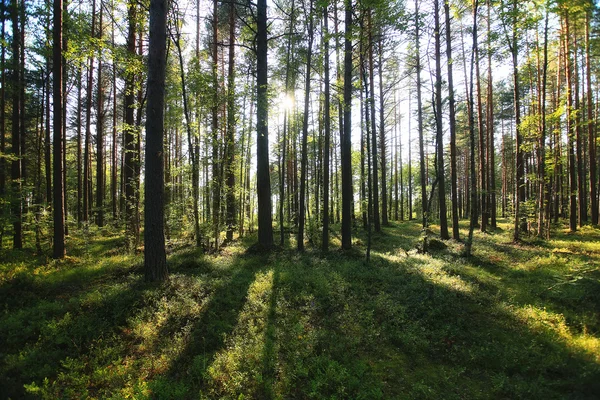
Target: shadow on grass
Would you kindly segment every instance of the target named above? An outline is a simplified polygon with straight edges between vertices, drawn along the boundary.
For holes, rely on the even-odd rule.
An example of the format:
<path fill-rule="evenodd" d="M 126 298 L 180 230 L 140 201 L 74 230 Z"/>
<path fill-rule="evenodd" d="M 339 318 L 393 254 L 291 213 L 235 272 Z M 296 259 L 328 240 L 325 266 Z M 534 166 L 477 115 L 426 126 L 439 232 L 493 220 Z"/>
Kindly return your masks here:
<path fill-rule="evenodd" d="M 321 320 L 319 340 L 312 359 L 321 368 L 308 376 L 308 387 L 318 388 L 319 397 L 388 398 L 437 398 L 487 398 L 492 397 L 525 398 L 591 398 L 600 391 L 600 367 L 587 352 L 572 349 L 552 329 L 528 327 L 520 317 L 495 304 L 483 293 L 462 288 L 458 277 L 454 283 L 443 277 L 432 277 L 419 271 L 428 264 L 425 259 L 411 260 L 410 265 L 398 265 L 375 257 L 370 266 L 348 263 L 332 272 L 325 272 L 323 279 L 344 288 L 337 299 L 330 294 L 337 291 L 332 285 L 326 290 L 315 289 L 312 293 Z M 361 382 L 371 382 L 368 387 Z"/>
<path fill-rule="evenodd" d="M 91 286 L 79 291 L 72 297 L 50 300 L 46 300 L 42 296 L 34 306 L 4 314 L 1 319 L 1 334 L 6 342 L 1 355 L 0 398 L 17 398 L 38 397 L 42 392 L 47 397 L 63 398 L 86 397 L 93 393 L 81 377 L 93 373 L 86 361 L 99 341 L 107 340 L 119 331 L 120 327 L 124 326 L 127 320 L 139 310 L 143 291 L 148 287 L 139 276 L 133 276 L 110 288 L 99 285 Z M 47 377 L 50 382 L 60 376 L 70 385 L 44 385 L 43 381 Z M 24 386 L 32 383 L 31 390 L 27 393 Z"/>
<path fill-rule="evenodd" d="M 229 266 L 221 268 L 217 267 L 205 258 L 194 261 L 193 255 L 180 258 L 183 262 L 180 267 L 173 269 L 172 273 L 182 273 L 196 276 L 205 273 L 212 273 L 219 282 L 207 303 L 202 308 L 202 312 L 194 321 L 183 347 L 175 358 L 171 361 L 168 370 L 156 376 L 149 382 L 149 386 L 153 391 L 155 397 L 162 398 L 173 398 L 194 396 L 206 387 L 207 370 L 213 361 L 216 354 L 224 347 L 226 338 L 232 333 L 237 324 L 239 315 L 246 301 L 249 288 L 258 272 L 264 269 L 267 262 L 266 256 L 258 256 L 236 255 Z M 168 335 L 174 328 L 167 322 L 159 336 Z"/>

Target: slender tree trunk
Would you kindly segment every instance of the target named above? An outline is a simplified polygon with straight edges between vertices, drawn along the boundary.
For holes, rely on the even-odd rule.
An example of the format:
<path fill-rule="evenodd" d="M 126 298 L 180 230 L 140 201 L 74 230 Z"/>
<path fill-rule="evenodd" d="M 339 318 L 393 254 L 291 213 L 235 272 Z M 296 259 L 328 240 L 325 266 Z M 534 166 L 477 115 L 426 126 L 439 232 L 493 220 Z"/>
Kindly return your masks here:
<path fill-rule="evenodd" d="M 227 212 L 226 218 L 227 228 L 226 237 L 228 241 L 232 241 L 236 223 L 235 182 L 234 155 L 235 151 L 235 123 L 236 119 L 235 114 L 235 33 L 235 12 L 235 1 L 231 0 L 229 4 L 229 54 L 228 77 L 227 119 L 226 158 L 226 204 Z"/>
<path fill-rule="evenodd" d="M 164 229 L 164 158 L 163 144 L 164 130 L 164 112 L 165 90 L 167 21 L 168 8 L 166 0 L 151 0 L 150 7 L 148 70 L 147 94 L 146 129 L 145 166 L 145 209 L 144 234 L 145 248 L 144 253 L 145 281 L 162 281 L 168 279 L 168 271 L 166 261 Z"/>
<path fill-rule="evenodd" d="M 215 0 L 213 2 L 213 17 L 212 26 L 213 30 L 212 57 L 213 102 L 212 109 L 212 121 L 211 125 L 212 135 L 212 193 L 213 202 L 212 206 L 213 214 L 213 237 L 215 246 L 214 249 L 218 251 L 220 238 L 220 211 L 221 187 L 220 183 L 219 140 L 219 127 L 218 120 L 219 100 L 218 91 L 219 93 L 218 70 L 218 2 Z"/>
<path fill-rule="evenodd" d="M 478 39 L 477 35 L 473 35 L 474 44 L 473 44 L 475 60 L 476 88 L 477 88 L 477 106 L 478 126 L 479 148 L 479 180 L 481 215 L 482 220 L 480 226 L 481 232 L 486 232 L 488 221 L 487 192 L 486 177 L 487 173 L 485 152 L 486 146 L 484 138 L 484 115 L 482 105 L 482 93 L 480 67 L 480 59 Z"/>
<path fill-rule="evenodd" d="M 117 145 L 117 86 L 116 79 L 117 71 L 115 58 L 113 58 L 112 63 L 112 101 L 113 105 L 112 116 L 112 138 L 111 161 L 111 200 L 113 224 L 117 225 L 118 217 L 118 199 L 117 195 L 118 191 Z M 111 19 L 111 44 L 114 49 L 115 43 L 115 24 L 114 19 Z M 114 0 L 111 3 L 112 12 L 114 15 L 115 9 L 115 4 Z"/>
<path fill-rule="evenodd" d="M 83 110 L 82 101 L 82 80 L 83 78 L 82 71 L 81 65 L 78 69 L 77 78 L 77 114 L 76 118 L 77 130 L 77 181 L 77 202 L 76 209 L 78 226 L 82 220 L 82 205 L 81 203 L 83 194 L 82 177 L 83 170 L 82 165 L 82 108 Z"/>
<path fill-rule="evenodd" d="M 323 214 L 322 251 L 327 253 L 329 245 L 329 217 L 330 169 L 330 136 L 331 132 L 330 109 L 330 80 L 329 69 L 330 59 L 329 54 L 328 5 L 326 4 L 323 10 L 323 20 L 324 70 L 324 127 L 325 131 L 324 136 L 324 145 L 323 178 Z"/>
<path fill-rule="evenodd" d="M 444 241 L 450 238 L 448 231 L 446 203 L 444 166 L 443 153 L 443 137 L 442 114 L 442 95 L 441 91 L 442 87 L 441 58 L 441 32 L 440 19 L 439 0 L 434 0 L 435 40 L 435 53 L 436 63 L 435 92 L 435 106 L 437 154 L 437 169 L 438 189 L 440 224 L 440 236 Z"/>
<path fill-rule="evenodd" d="M 347 250 L 351 248 L 352 205 L 353 201 L 352 174 L 351 143 L 352 76 L 352 13 L 353 11 L 352 0 L 345 0 L 345 30 L 344 53 L 344 127 L 340 145 L 341 149 L 342 195 L 342 227 L 341 231 L 342 241 L 341 240 L 342 249 Z"/>
<path fill-rule="evenodd" d="M 51 62 L 49 55 L 46 61 L 47 68 L 47 72 L 45 102 L 45 112 L 46 118 L 45 125 L 45 163 L 46 185 L 46 201 L 48 205 L 52 205 L 52 167 L 51 160 L 52 144 L 51 140 L 50 103 L 50 86 Z"/>
<path fill-rule="evenodd" d="M 6 72 L 6 46 L 1 46 L 0 54 L 0 78 L 1 82 L 0 93 L 0 152 L 4 154 L 6 151 Z M 4 158 L 0 158 L 0 197 L 4 197 L 6 194 L 6 164 Z M 3 0 L 0 4 L 0 10 L 1 26 L 0 39 L 3 44 L 5 40 L 5 29 L 6 13 L 7 5 Z M 0 226 L 0 250 L 2 247 L 2 242 L 4 234 L 4 225 Z M 3 217 L 6 211 L 3 209 L 0 215 Z"/>
<path fill-rule="evenodd" d="M 267 58 L 268 54 L 267 31 L 267 7 L 266 0 L 257 0 L 257 88 L 257 189 L 258 211 L 258 243 L 260 247 L 266 250 L 270 249 L 273 245 L 271 194 L 269 166 L 268 118 L 268 100 L 267 96 L 268 82 L 268 74 Z"/>
<path fill-rule="evenodd" d="M 470 158 L 470 191 L 471 198 L 470 221 L 468 236 L 465 246 L 465 256 L 470 257 L 472 253 L 473 234 L 475 226 L 477 222 L 477 201 L 475 161 L 475 132 L 474 109 L 474 91 L 473 87 L 474 79 L 474 68 L 476 53 L 477 23 L 479 0 L 473 0 L 473 27 L 472 31 L 473 37 L 473 42 L 472 55 L 470 67 L 469 93 L 467 105 L 468 107 L 469 131 L 470 153 L 469 160 Z"/>
<path fill-rule="evenodd" d="M 104 98 L 103 69 L 102 50 L 101 50 L 98 58 L 97 107 L 96 142 L 96 222 L 99 227 L 104 226 L 104 136 Z M 101 42 L 103 38 L 103 9 L 102 0 L 100 2 L 98 38 Z"/>
<path fill-rule="evenodd" d="M 374 61 L 373 57 L 374 49 L 372 18 L 372 10 L 367 10 L 368 34 L 368 46 L 369 68 L 369 75 L 370 95 L 366 99 L 367 103 L 370 107 L 371 111 L 371 139 L 372 165 L 373 169 L 372 174 L 372 180 L 373 188 L 372 192 L 373 200 L 372 204 L 373 208 L 373 219 L 375 232 L 381 232 L 381 221 L 379 203 L 379 188 L 378 165 L 378 153 L 375 114 L 374 76 Z"/>
<path fill-rule="evenodd" d="M 519 76 L 517 26 L 518 0 L 513 0 L 512 7 L 513 16 L 512 35 L 510 50 L 512 58 L 513 74 L 513 84 L 514 106 L 516 136 L 515 147 L 515 168 L 516 172 L 515 183 L 515 195 L 514 210 L 515 214 L 513 239 L 515 242 L 519 241 L 519 231 L 527 232 L 527 223 L 526 216 L 521 215 L 520 205 L 525 201 L 524 165 L 523 152 L 521 148 L 523 141 L 521 123 L 520 80 Z"/>
<path fill-rule="evenodd" d="M 379 52 L 379 63 L 378 67 L 379 73 L 379 93 L 380 107 L 379 112 L 380 124 L 379 128 L 380 132 L 381 169 L 382 195 L 382 224 L 385 226 L 389 225 L 388 216 L 387 187 L 387 182 L 386 178 L 387 174 L 386 145 L 384 106 L 383 75 L 383 43 L 382 34 L 379 35 L 379 44 L 378 48 Z"/>
<path fill-rule="evenodd" d="M 181 36 L 178 25 L 176 28 L 176 36 L 173 40 L 176 46 L 180 70 L 180 77 L 184 109 L 184 114 L 186 122 L 186 128 L 189 152 L 192 165 L 192 190 L 193 204 L 194 226 L 194 232 L 196 247 L 201 247 L 202 241 L 200 227 L 199 204 L 199 166 L 198 153 L 196 143 L 197 142 L 192 131 L 192 123 L 188 101 L 187 88 L 185 76 L 185 70 L 181 45 Z"/>
<path fill-rule="evenodd" d="M 408 111 L 409 115 L 408 120 L 408 172 L 407 170 L 408 178 L 408 206 L 409 216 L 408 220 L 411 221 L 413 220 L 413 188 L 412 165 L 412 142 L 411 138 L 412 104 L 411 92 L 409 88 L 409 98 Z"/>
<path fill-rule="evenodd" d="M 488 209 L 491 220 L 491 225 L 494 230 L 497 226 L 496 183 L 495 145 L 494 136 L 494 107 L 493 88 L 492 65 L 492 54 L 491 7 L 491 1 L 487 0 L 487 41 L 488 71 L 487 94 L 487 128 L 488 178 Z"/>
<path fill-rule="evenodd" d="M 598 225 L 599 219 L 598 197 L 596 186 L 596 136 L 594 127 L 595 123 L 593 109 L 591 75 L 591 64 L 590 55 L 591 51 L 590 44 L 590 35 L 591 13 L 589 10 L 586 14 L 585 46 L 586 62 L 586 86 L 587 108 L 588 145 L 589 162 L 589 189 L 591 213 L 591 221 L 593 225 Z M 546 29 L 545 34 L 548 34 Z"/>
<path fill-rule="evenodd" d="M 54 201 L 53 214 L 54 225 L 53 258 L 63 258 L 66 253 L 65 249 L 64 210 L 63 187 L 64 183 L 63 178 L 63 159 L 62 155 L 64 151 L 62 139 L 63 133 L 63 84 L 62 80 L 63 74 L 63 58 L 62 51 L 63 39 L 62 35 L 63 19 L 63 0 L 54 0 L 53 13 L 53 103 L 54 110 L 53 116 L 53 128 L 54 132 L 53 143 L 53 197 Z"/>
<path fill-rule="evenodd" d="M 421 201 L 422 199 L 422 227 L 424 231 L 423 252 L 427 251 L 426 231 L 428 224 L 427 193 L 426 188 L 425 154 L 424 147 L 424 130 L 423 123 L 422 100 L 422 94 L 421 71 L 422 69 L 420 57 L 420 13 L 418 0 L 415 0 L 415 7 L 416 11 L 415 18 L 415 36 L 416 78 L 417 100 L 418 129 L 419 139 L 420 167 Z"/>
<path fill-rule="evenodd" d="M 93 81 L 94 59 L 92 55 L 89 60 L 88 79 L 86 91 L 86 130 L 84 144 L 84 154 L 83 161 L 84 165 L 83 182 L 83 210 L 82 221 L 87 222 L 89 217 L 91 206 L 91 162 L 90 158 L 91 132 L 91 121 L 92 99 Z M 96 4 L 95 0 L 92 0 L 92 19 L 90 36 L 94 38 L 95 32 L 96 8 Z"/>
<path fill-rule="evenodd" d="M 134 119 L 135 87 L 135 80 L 136 74 L 126 70 L 125 79 L 124 118 L 124 132 L 123 136 L 124 158 L 123 166 L 124 172 L 123 176 L 125 187 L 125 207 L 127 234 L 131 242 L 131 247 L 136 248 L 139 242 L 139 220 L 137 211 L 138 195 L 139 189 L 136 177 L 136 171 L 140 168 L 136 165 L 140 162 L 138 157 L 136 141 L 136 137 L 139 133 Z M 129 0 L 128 5 L 128 28 L 127 47 L 128 57 L 133 59 L 136 55 L 136 32 L 137 4 L 134 0 Z"/>
<path fill-rule="evenodd" d="M 12 11 L 13 43 L 13 52 L 12 56 L 13 70 L 12 115 L 12 155 L 15 157 L 11 163 L 11 173 L 12 187 L 14 199 L 12 200 L 13 236 L 13 249 L 22 249 L 22 202 L 21 167 L 22 163 L 21 144 L 21 132 L 20 127 L 21 119 L 20 115 L 23 111 L 21 108 L 21 92 L 20 88 L 21 80 L 20 56 L 21 46 L 18 17 L 19 13 L 19 1 L 15 0 L 13 4 Z"/>
<path fill-rule="evenodd" d="M 586 202 L 587 196 L 585 192 L 585 182 L 584 161 L 585 155 L 583 154 L 584 148 L 582 127 L 581 120 L 580 89 L 580 80 L 578 56 L 578 51 L 577 34 L 574 34 L 573 53 L 573 70 L 572 74 L 573 80 L 572 85 L 574 88 L 574 112 L 573 114 L 577 148 L 576 151 L 577 185 L 578 213 L 578 223 L 580 228 L 586 224 L 588 219 L 587 214 L 587 206 Z"/>
<path fill-rule="evenodd" d="M 539 108 L 541 112 L 539 149 L 538 164 L 539 185 L 538 206 L 538 236 L 543 236 L 543 231 L 545 224 L 545 218 L 549 217 L 545 213 L 546 208 L 545 204 L 546 200 L 546 184 L 545 167 L 546 125 L 546 92 L 547 80 L 548 54 L 548 28 L 549 12 L 546 11 L 544 30 L 543 61 L 542 70 L 542 81 L 539 90 L 541 92 Z"/>
<path fill-rule="evenodd" d="M 306 65 L 304 106 L 301 157 L 300 199 L 300 205 L 298 229 L 297 244 L 297 249 L 300 251 L 304 250 L 304 235 L 306 206 L 306 186 L 307 174 L 308 154 L 307 146 L 308 128 L 309 106 L 310 101 L 311 79 L 312 46 L 314 37 L 313 30 L 313 25 L 312 0 L 309 3 L 308 43 Z"/>
<path fill-rule="evenodd" d="M 452 34 L 450 22 L 450 11 L 449 0 L 445 0 L 444 5 L 446 32 L 446 55 L 448 60 L 447 64 L 448 76 L 448 97 L 449 117 L 450 139 L 451 183 L 452 226 L 452 237 L 456 240 L 460 240 L 459 227 L 458 202 L 458 192 L 457 183 L 458 177 L 456 155 L 456 119 L 453 77 L 453 71 L 452 44 Z"/>
<path fill-rule="evenodd" d="M 568 11 L 566 9 L 564 19 L 564 57 L 566 76 L 566 80 L 567 102 L 566 106 L 567 110 L 567 132 L 568 138 L 567 142 L 569 167 L 569 188 L 570 208 L 569 212 L 570 218 L 570 231 L 576 231 L 577 227 L 577 186 L 578 186 L 574 145 L 574 138 L 576 135 L 576 122 L 573 116 L 573 99 L 572 88 L 573 84 L 572 69 L 570 59 L 570 27 Z"/>

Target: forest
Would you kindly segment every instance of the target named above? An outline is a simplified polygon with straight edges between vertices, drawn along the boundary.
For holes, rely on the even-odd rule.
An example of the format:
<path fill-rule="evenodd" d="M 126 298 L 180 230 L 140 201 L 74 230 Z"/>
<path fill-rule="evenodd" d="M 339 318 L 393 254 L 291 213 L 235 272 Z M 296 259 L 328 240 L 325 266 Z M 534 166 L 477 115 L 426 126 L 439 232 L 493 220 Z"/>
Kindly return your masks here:
<path fill-rule="evenodd" d="M 600 112 L 600 9 L 594 0 L 11 0 L 2 0 L 0 11 L 0 398 L 269 399 L 472 399 L 502 398 L 591 399 L 600 397 L 600 159 L 597 129 Z"/>

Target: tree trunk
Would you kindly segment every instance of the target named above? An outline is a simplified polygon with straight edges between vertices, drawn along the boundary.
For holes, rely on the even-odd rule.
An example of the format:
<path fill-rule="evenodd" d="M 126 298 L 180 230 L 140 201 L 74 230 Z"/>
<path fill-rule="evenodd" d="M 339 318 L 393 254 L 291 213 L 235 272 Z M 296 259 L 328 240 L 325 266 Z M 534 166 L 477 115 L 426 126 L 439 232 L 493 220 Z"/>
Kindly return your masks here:
<path fill-rule="evenodd" d="M 214 246 L 215 251 L 219 249 L 220 233 L 220 208 L 221 190 L 220 173 L 219 150 L 219 130 L 218 119 L 219 101 L 218 90 L 219 92 L 218 71 L 218 2 L 215 0 L 213 2 L 213 17 L 212 26 L 213 30 L 212 57 L 212 70 L 213 90 L 212 121 L 211 125 L 212 135 L 212 192 L 213 203 L 212 205 L 213 217 L 213 232 Z"/>
<path fill-rule="evenodd" d="M 341 233 L 342 239 L 341 243 L 342 249 L 347 250 L 351 248 L 352 205 L 353 201 L 352 174 L 351 145 L 351 129 L 352 89 L 352 47 L 352 0 L 345 0 L 345 30 L 344 53 L 344 127 L 340 145 L 341 152 L 342 192 L 342 224 Z"/>
<path fill-rule="evenodd" d="M 424 130 L 423 123 L 422 100 L 422 94 L 421 71 L 422 69 L 420 57 L 420 14 L 418 0 L 415 0 L 415 6 L 416 10 L 415 19 L 415 36 L 416 78 L 417 100 L 418 129 L 419 139 L 420 169 L 421 198 L 422 202 L 422 226 L 423 230 L 427 230 L 428 222 L 427 195 L 426 186 L 425 156 L 424 147 Z M 423 251 L 426 252 L 426 238 L 425 236 Z"/>
<path fill-rule="evenodd" d="M 1 46 L 0 65 L 0 78 L 1 82 L 0 93 L 0 153 L 5 154 L 6 150 L 6 69 L 6 46 Z M 6 163 L 4 158 L 0 158 L 0 197 L 4 197 L 6 194 Z M 6 10 L 7 6 L 4 1 L 0 3 L 0 10 L 1 26 L 0 39 L 3 44 L 5 40 Z M 4 224 L 0 228 L 0 248 L 2 248 L 2 242 L 4 230 Z M 1 215 L 4 217 L 5 211 L 3 210 Z"/>
<path fill-rule="evenodd" d="M 135 87 L 135 74 L 129 71 L 125 73 L 124 123 L 123 145 L 124 151 L 124 160 L 123 164 L 124 172 L 123 176 L 125 187 L 125 207 L 127 234 L 131 242 L 131 247 L 136 248 L 139 242 L 139 220 L 137 210 L 138 196 L 139 188 L 137 184 L 136 173 L 139 161 L 136 143 L 136 138 L 139 133 L 134 119 Z M 136 33 L 137 3 L 132 0 L 128 1 L 128 28 L 127 47 L 128 57 L 133 58 L 136 56 Z"/>
<path fill-rule="evenodd" d="M 12 206 L 13 230 L 13 249 L 22 249 L 22 204 L 21 167 L 22 163 L 21 144 L 21 132 L 20 127 L 21 119 L 20 115 L 23 110 L 21 110 L 21 94 L 20 85 L 21 81 L 20 54 L 21 48 L 18 18 L 19 12 L 19 0 L 14 0 L 12 16 L 13 38 L 13 52 L 12 56 L 13 66 L 13 73 L 12 112 L 12 155 L 15 157 L 11 163 L 11 175 L 13 194 Z"/>
<path fill-rule="evenodd" d="M 63 37 L 62 29 L 63 25 L 63 0 L 54 0 L 53 13 L 53 105 L 54 109 L 53 118 L 53 184 L 53 198 L 54 202 L 53 211 L 54 228 L 53 253 L 54 258 L 62 258 L 65 256 L 64 204 L 63 158 L 62 156 L 64 151 L 63 144 L 63 84 L 62 80 L 63 76 L 63 57 L 62 53 Z"/>
<path fill-rule="evenodd" d="M 378 154 L 375 113 L 374 77 L 374 60 L 373 58 L 374 48 L 372 18 L 372 10 L 367 10 L 368 26 L 368 46 L 369 68 L 369 75 L 370 95 L 366 99 L 367 103 L 370 107 L 371 111 L 371 135 L 372 169 L 372 182 L 373 186 L 372 191 L 373 200 L 372 204 L 373 208 L 373 219 L 375 232 L 381 232 L 381 221 L 379 203 L 379 189 L 378 166 Z"/>
<path fill-rule="evenodd" d="M 449 117 L 450 139 L 451 178 L 451 194 L 452 216 L 452 237 L 456 240 L 460 240 L 459 227 L 458 202 L 458 192 L 457 183 L 458 177 L 456 155 L 456 119 L 453 77 L 452 42 L 451 41 L 452 35 L 450 21 L 450 11 L 449 0 L 445 0 L 444 5 L 446 32 L 446 49 L 448 77 L 448 97 Z"/>
<path fill-rule="evenodd" d="M 435 106 L 437 154 L 437 169 L 438 189 L 440 224 L 440 233 L 441 239 L 446 240 L 450 238 L 448 233 L 447 218 L 444 169 L 443 152 L 443 137 L 442 114 L 442 95 L 441 91 L 442 87 L 441 58 L 441 36 L 439 0 L 434 0 L 435 40 L 435 53 L 436 63 L 435 92 Z"/>
<path fill-rule="evenodd" d="M 268 99 L 267 95 L 268 83 L 268 71 L 267 60 L 268 54 L 267 31 L 267 5 L 266 0 L 257 0 L 257 46 L 256 48 L 257 56 L 257 174 L 258 220 L 258 243 L 261 248 L 268 251 L 273 245 L 271 194 L 269 163 L 268 118 Z"/>
<path fill-rule="evenodd" d="M 496 202 L 496 178 L 495 155 L 494 126 L 494 107 L 493 90 L 492 67 L 491 22 L 491 1 L 487 0 L 487 33 L 488 37 L 487 41 L 488 71 L 487 94 L 487 132 L 488 186 L 487 194 L 488 198 L 487 204 L 493 230 L 497 227 Z"/>
<path fill-rule="evenodd" d="M 176 36 L 174 40 L 177 52 L 180 70 L 180 76 L 184 109 L 184 114 L 185 118 L 189 152 L 192 165 L 192 190 L 193 204 L 194 226 L 194 232 L 196 247 L 201 247 L 202 241 L 200 228 L 199 205 L 199 160 L 197 159 L 198 153 L 196 146 L 197 141 L 192 132 L 192 122 L 188 102 L 187 89 L 185 75 L 185 70 L 181 45 L 181 34 L 179 30 L 179 24 L 176 28 Z"/>
<path fill-rule="evenodd" d="M 521 148 L 523 141 L 521 125 L 521 111 L 519 75 L 518 54 L 517 26 L 518 0 L 513 0 L 512 7 L 513 16 L 512 37 L 510 49 L 513 67 L 513 92 L 516 136 L 515 147 L 515 168 L 516 172 L 515 183 L 515 199 L 514 210 L 515 214 L 513 239 L 516 243 L 519 239 L 519 231 L 527 231 L 527 223 L 526 216 L 521 216 L 520 204 L 525 201 L 524 163 L 523 156 L 523 152 Z"/>
<path fill-rule="evenodd" d="M 145 219 L 144 234 L 145 248 L 144 253 L 145 281 L 162 281 L 167 279 L 168 275 L 165 246 L 164 229 L 164 156 L 163 148 L 164 126 L 165 81 L 166 69 L 166 51 L 167 19 L 168 9 L 166 0 L 151 0 L 150 9 L 148 68 L 146 124 L 145 173 Z"/>
<path fill-rule="evenodd" d="M 594 126 L 595 122 L 594 118 L 593 109 L 591 77 L 591 64 L 590 55 L 591 51 L 590 44 L 590 35 L 591 13 L 589 10 L 586 15 L 585 49 L 586 51 L 586 84 L 587 106 L 588 147 L 589 161 L 589 189 L 591 213 L 591 221 L 593 225 L 598 225 L 599 221 L 599 217 L 598 200 L 596 186 L 596 136 Z M 545 34 L 548 34 L 546 29 Z"/>
<path fill-rule="evenodd" d="M 379 95 L 380 107 L 379 111 L 380 127 L 379 126 L 380 135 L 381 170 L 382 194 L 382 224 L 385 226 L 389 225 L 388 215 L 387 186 L 386 176 L 387 176 L 386 144 L 384 108 L 383 73 L 383 43 L 382 34 L 379 35 L 379 44 L 378 48 L 379 52 L 379 63 L 378 67 L 379 77 Z"/>
<path fill-rule="evenodd" d="M 306 206 L 306 186 L 307 174 L 308 152 L 307 148 L 308 126 L 309 106 L 310 98 L 311 82 L 310 78 L 311 74 L 312 48 L 313 40 L 314 36 L 313 31 L 313 23 L 312 0 L 309 3 L 309 9 L 307 12 L 309 15 L 307 56 L 306 62 L 305 89 L 303 124 L 301 151 L 301 167 L 300 190 L 300 203 L 297 243 L 297 249 L 300 251 L 304 250 L 304 235 Z"/>
<path fill-rule="evenodd" d="M 567 133 L 568 137 L 567 141 L 569 168 L 569 178 L 570 183 L 569 188 L 570 207 L 569 214 L 569 227 L 572 232 L 576 231 L 577 227 L 577 179 L 576 162 L 574 146 L 574 136 L 576 135 L 575 120 L 573 116 L 573 98 L 572 89 L 573 81 L 571 64 L 570 59 L 570 27 L 568 10 L 565 10 L 564 23 L 564 57 L 566 76 L 566 80 L 567 102 L 566 106 L 567 112 Z"/>
<path fill-rule="evenodd" d="M 227 207 L 226 218 L 227 228 L 226 237 L 228 241 L 232 241 L 236 223 L 235 182 L 234 155 L 235 151 L 235 111 L 235 16 L 235 1 L 231 0 L 229 6 L 229 54 L 228 77 L 227 117 L 226 158 L 226 199 Z"/>
<path fill-rule="evenodd" d="M 102 54 L 102 50 L 100 50 L 98 61 L 97 96 L 97 113 L 96 136 L 96 222 L 99 227 L 104 226 L 104 86 L 102 74 L 103 65 Z M 101 42 L 103 38 L 103 9 L 102 0 L 100 2 L 98 38 Z"/>
<path fill-rule="evenodd" d="M 87 222 L 89 217 L 91 206 L 91 160 L 90 153 L 91 131 L 91 121 L 92 99 L 93 81 L 94 59 L 92 55 L 89 60 L 88 79 L 86 91 L 86 130 L 84 144 L 84 154 L 83 161 L 84 165 L 83 180 L 83 208 L 82 221 Z M 95 0 L 92 0 L 92 19 L 90 36 L 94 38 L 95 32 L 96 4 Z"/>
<path fill-rule="evenodd" d="M 477 201 L 475 161 L 475 133 L 473 84 L 474 82 L 474 67 L 476 54 L 478 6 L 480 1 L 474 0 L 473 3 L 473 30 L 472 28 L 473 42 L 472 55 L 470 67 L 470 75 L 467 107 L 468 105 L 469 132 L 470 154 L 469 160 L 470 168 L 470 193 L 471 199 L 470 220 L 468 236 L 465 246 L 465 256 L 470 257 L 472 253 L 473 234 L 477 219 Z"/>
<path fill-rule="evenodd" d="M 481 232 L 486 232 L 488 222 L 487 193 L 487 181 L 486 176 L 487 172 L 486 163 L 486 157 L 485 153 L 486 145 L 484 138 L 484 117 L 482 105 L 483 98 L 481 85 L 481 81 L 478 38 L 476 35 L 472 35 L 474 41 L 473 45 L 475 60 L 475 67 L 477 94 L 478 137 L 479 141 L 479 180 L 481 215 L 482 220 L 480 226 Z"/>
<path fill-rule="evenodd" d="M 323 11 L 324 70 L 324 133 L 323 188 L 323 212 L 322 251 L 327 253 L 329 245 L 329 196 L 330 178 L 329 174 L 330 168 L 330 136 L 331 132 L 330 109 L 330 84 L 329 67 L 330 59 L 329 54 L 328 5 L 325 4 Z"/>

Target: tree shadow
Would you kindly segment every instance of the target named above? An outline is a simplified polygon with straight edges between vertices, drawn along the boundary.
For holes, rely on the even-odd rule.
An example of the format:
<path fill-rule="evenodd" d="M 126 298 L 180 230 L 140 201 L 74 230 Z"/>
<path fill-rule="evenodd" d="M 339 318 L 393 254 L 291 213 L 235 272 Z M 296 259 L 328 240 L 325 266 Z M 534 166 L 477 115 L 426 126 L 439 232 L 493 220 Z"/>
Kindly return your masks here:
<path fill-rule="evenodd" d="M 172 272 L 194 275 L 209 272 L 215 273 L 219 282 L 206 303 L 202 307 L 201 315 L 192 317 L 192 325 L 186 338 L 183 347 L 174 358 L 165 372 L 153 377 L 148 386 L 153 389 L 156 396 L 162 398 L 173 390 L 173 385 L 181 387 L 181 393 L 184 397 L 191 396 L 191 393 L 197 393 L 206 387 L 207 379 L 207 371 L 217 353 L 226 345 L 226 339 L 233 331 L 236 326 L 239 315 L 246 301 L 249 288 L 258 272 L 264 269 L 267 264 L 267 255 L 258 256 L 236 255 L 229 267 L 216 266 L 205 260 L 198 260 L 196 269 L 193 265 L 193 260 L 188 260 L 182 264 L 183 269 L 177 269 Z M 167 321 L 160 330 L 159 336 L 170 337 L 176 329 Z"/>

